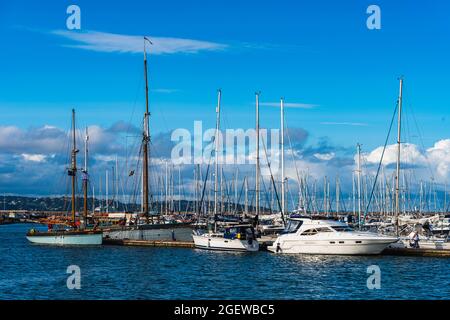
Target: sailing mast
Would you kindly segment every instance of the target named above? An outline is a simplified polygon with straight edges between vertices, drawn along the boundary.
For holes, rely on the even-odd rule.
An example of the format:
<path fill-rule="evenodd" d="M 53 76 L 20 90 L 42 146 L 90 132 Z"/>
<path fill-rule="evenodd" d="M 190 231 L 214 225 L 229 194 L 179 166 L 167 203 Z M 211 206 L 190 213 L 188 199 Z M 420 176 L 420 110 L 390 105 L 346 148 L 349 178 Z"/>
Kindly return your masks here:
<path fill-rule="evenodd" d="M 284 218 L 285 212 L 285 165 L 284 160 L 285 162 L 284 155 L 284 98 L 280 98 L 281 122 L 280 128 L 281 126 L 281 213 Z"/>
<path fill-rule="evenodd" d="M 88 142 L 89 138 L 88 131 L 88 127 L 86 127 L 85 132 L 85 150 L 84 159 L 83 180 L 83 187 L 84 197 L 83 206 L 83 210 L 84 222 L 86 228 L 87 226 L 88 204 Z"/>
<path fill-rule="evenodd" d="M 71 167 L 69 170 L 69 176 L 71 176 L 72 180 L 71 182 L 72 186 L 72 194 L 71 198 L 72 202 L 72 222 L 74 226 L 75 224 L 76 202 L 75 190 L 76 188 L 76 174 L 77 170 L 76 163 L 76 153 L 77 155 L 78 151 L 76 148 L 76 135 L 75 114 L 75 109 L 72 109 L 72 139 L 73 147 L 72 152 Z"/>
<path fill-rule="evenodd" d="M 361 146 L 358 142 L 357 147 L 358 166 L 357 173 L 357 184 L 358 204 L 358 225 L 360 228 L 361 224 L 361 176 L 362 172 L 361 167 Z"/>
<path fill-rule="evenodd" d="M 401 123 L 402 101 L 403 79 L 401 76 L 399 80 L 400 82 L 398 102 L 398 125 L 397 148 L 397 162 L 396 166 L 395 189 L 395 220 L 396 234 L 398 237 L 399 231 L 399 226 L 398 221 L 400 208 L 399 199 L 399 188 L 400 166 L 401 143 Z"/>
<path fill-rule="evenodd" d="M 259 97 L 260 93 L 258 92 L 254 95 L 256 95 L 256 158 L 255 179 L 255 204 L 256 208 L 255 209 L 256 217 L 258 217 L 259 213 L 259 160 L 260 162 L 259 155 Z"/>
<path fill-rule="evenodd" d="M 144 64 L 145 86 L 146 110 L 144 116 L 143 146 L 143 190 L 142 195 L 143 213 L 146 219 L 147 224 L 148 223 L 149 213 L 149 186 L 148 182 L 149 178 L 148 167 L 149 157 L 148 146 L 150 138 L 149 131 L 149 118 L 148 93 L 148 79 L 147 64 L 146 43 L 147 40 L 151 45 L 152 43 L 148 38 L 144 37 Z"/>
<path fill-rule="evenodd" d="M 214 186 L 214 217 L 216 218 L 218 211 L 218 159 L 219 142 L 220 118 L 220 113 L 221 95 L 221 91 L 219 88 L 218 92 L 218 96 L 216 112 L 216 124 L 215 145 L 215 172 L 214 177 L 215 175 Z"/>

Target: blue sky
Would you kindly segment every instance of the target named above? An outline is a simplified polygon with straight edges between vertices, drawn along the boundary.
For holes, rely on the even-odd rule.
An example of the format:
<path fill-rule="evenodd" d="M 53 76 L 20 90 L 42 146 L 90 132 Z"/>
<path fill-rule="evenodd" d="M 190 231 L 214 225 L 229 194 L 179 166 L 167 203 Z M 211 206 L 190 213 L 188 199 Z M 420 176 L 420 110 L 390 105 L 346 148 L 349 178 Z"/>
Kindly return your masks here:
<path fill-rule="evenodd" d="M 450 68 L 450 23 L 448 17 L 450 3 L 446 1 L 277 1 L 26 1 L 1 1 L 0 8 L 0 38 L 2 42 L 0 53 L 0 126 L 15 126 L 22 130 L 47 125 L 68 129 L 70 109 L 76 107 L 80 125 L 98 125 L 106 128 L 121 120 L 139 126 L 144 105 L 142 54 L 138 52 L 109 52 L 76 47 L 86 43 L 74 40 L 69 33 L 135 36 L 147 35 L 151 38 L 170 38 L 196 40 L 211 45 L 210 49 L 195 52 L 149 53 L 151 129 L 153 136 L 179 127 L 192 129 L 194 120 L 204 120 L 204 127 L 213 127 L 217 87 L 223 90 L 223 126 L 230 128 L 248 128 L 254 126 L 254 91 L 261 90 L 261 103 L 274 103 L 283 95 L 288 103 L 309 105 L 309 108 L 290 108 L 286 111 L 287 125 L 293 128 L 304 128 L 308 133 L 308 143 L 314 145 L 326 138 L 329 144 L 350 148 L 360 142 L 367 151 L 383 144 L 398 93 L 398 75 L 405 75 L 404 97 L 405 119 L 412 131 L 405 134 L 405 140 L 419 144 L 414 118 L 422 132 L 421 141 L 426 149 L 439 140 L 449 138 L 450 98 L 448 91 Z M 81 31 L 66 30 L 66 7 L 76 3 L 81 9 Z M 366 26 L 366 9 L 372 3 L 381 7 L 381 30 L 369 30 Z M 279 113 L 277 108 L 268 106 L 261 109 L 261 121 L 263 127 L 279 127 Z"/>

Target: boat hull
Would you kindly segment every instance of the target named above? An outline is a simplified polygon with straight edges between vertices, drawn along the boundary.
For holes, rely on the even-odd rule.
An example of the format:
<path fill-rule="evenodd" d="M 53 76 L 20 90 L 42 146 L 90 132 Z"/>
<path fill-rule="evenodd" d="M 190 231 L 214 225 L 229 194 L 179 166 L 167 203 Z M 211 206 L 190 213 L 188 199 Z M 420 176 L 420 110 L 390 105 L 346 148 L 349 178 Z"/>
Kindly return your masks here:
<path fill-rule="evenodd" d="M 419 248 L 422 249 L 445 250 L 450 250 L 450 242 L 446 242 L 442 240 L 434 240 L 436 241 L 424 239 L 426 240 L 420 240 L 419 243 Z M 399 249 L 410 248 L 410 239 L 402 239 L 397 242 L 390 245 L 389 244 L 389 248 L 394 249 Z"/>
<path fill-rule="evenodd" d="M 194 244 L 196 248 L 208 250 L 227 251 L 255 252 L 259 250 L 259 243 L 255 240 L 252 241 L 251 244 L 246 240 L 234 239 L 229 239 L 221 237 L 212 237 L 208 235 L 193 235 Z"/>
<path fill-rule="evenodd" d="M 285 243 L 281 245 L 279 251 L 277 252 L 277 247 L 276 245 L 266 248 L 272 252 L 279 253 L 306 254 L 315 254 L 338 255 L 374 255 L 379 254 L 392 242 L 376 242 L 361 244 L 353 244 L 332 246 L 328 243 L 321 243 L 321 241 L 312 243 L 312 241 L 295 241 L 295 243 Z"/>
<path fill-rule="evenodd" d="M 38 233 L 34 234 L 27 234 L 27 238 L 30 242 L 39 244 L 60 245 L 102 245 L 102 232 L 93 232 L 54 232 L 55 233 L 50 232 L 41 234 Z"/>
<path fill-rule="evenodd" d="M 193 242 L 192 233 L 192 227 L 188 224 L 152 224 L 150 225 L 139 226 L 139 228 L 133 227 L 125 227 L 113 229 L 104 229 L 103 232 L 105 238 L 120 240 L 136 240 L 159 241 L 186 241 Z"/>

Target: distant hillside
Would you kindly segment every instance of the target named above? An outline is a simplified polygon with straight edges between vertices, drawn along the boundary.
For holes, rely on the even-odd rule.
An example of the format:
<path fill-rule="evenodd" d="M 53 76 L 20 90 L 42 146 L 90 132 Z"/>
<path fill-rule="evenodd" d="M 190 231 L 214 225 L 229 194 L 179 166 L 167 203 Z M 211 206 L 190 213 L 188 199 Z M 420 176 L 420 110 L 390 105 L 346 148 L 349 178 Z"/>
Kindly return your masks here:
<path fill-rule="evenodd" d="M 14 196 L 6 196 L 4 197 L 0 197 L 0 210 L 17 210 L 40 211 L 69 211 L 71 207 L 71 201 L 70 197 L 36 197 Z M 120 202 L 119 201 L 118 210 L 125 210 L 126 206 L 129 210 L 134 208 L 136 206 L 130 205 L 126 205 Z M 77 198 L 77 208 L 83 208 L 83 198 Z M 112 201 L 109 201 L 109 208 L 115 210 L 114 205 Z M 92 199 L 89 199 L 88 203 L 88 207 L 92 210 Z M 100 203 L 98 199 L 96 199 L 96 207 L 100 206 Z M 105 206 L 105 201 L 102 201 L 102 205 Z"/>
<path fill-rule="evenodd" d="M 70 197 L 37 197 L 15 196 L 0 196 L 0 210 L 16 210 L 39 211 L 71 211 L 71 201 Z M 109 200 L 109 212 L 118 211 L 135 211 L 140 210 L 140 205 L 130 204 L 125 204 L 121 202 L 118 202 L 118 208 L 115 207 L 115 201 Z M 180 200 L 181 211 L 193 211 L 195 204 L 193 201 Z M 152 204 L 152 210 L 157 211 L 165 211 L 165 203 L 159 203 L 157 202 Z M 77 198 L 77 207 L 79 211 L 83 207 L 83 198 Z M 88 206 L 89 210 L 92 210 L 92 199 L 88 199 Z M 102 211 L 105 211 L 106 205 L 105 201 L 102 199 Z M 178 210 L 179 200 L 174 200 L 175 209 Z M 96 208 L 100 206 L 100 200 L 96 198 L 95 203 Z M 230 204 L 230 212 L 235 208 L 235 204 Z M 209 203 L 210 210 L 213 210 L 214 204 Z M 238 211 L 243 209 L 243 205 L 238 205 Z M 254 208 L 249 205 L 249 211 L 253 212 Z M 224 208 L 229 208 L 226 204 Z"/>

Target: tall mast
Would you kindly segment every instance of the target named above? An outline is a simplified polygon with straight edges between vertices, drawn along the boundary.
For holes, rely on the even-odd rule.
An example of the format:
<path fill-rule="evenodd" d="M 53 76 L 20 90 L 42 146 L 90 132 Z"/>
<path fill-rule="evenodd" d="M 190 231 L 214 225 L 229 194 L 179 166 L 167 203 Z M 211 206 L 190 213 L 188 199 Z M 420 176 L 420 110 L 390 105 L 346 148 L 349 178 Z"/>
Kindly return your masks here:
<path fill-rule="evenodd" d="M 357 173 L 357 184 L 358 204 L 358 226 L 361 226 L 361 173 L 362 175 L 361 168 L 361 146 L 358 142 L 357 147 L 358 166 Z"/>
<path fill-rule="evenodd" d="M 88 131 L 88 127 L 86 127 L 85 132 L 85 149 L 84 160 L 83 181 L 83 187 L 84 197 L 83 208 L 83 212 L 85 227 L 87 226 L 88 205 L 88 142 L 89 138 Z"/>
<path fill-rule="evenodd" d="M 284 160 L 285 162 L 284 155 L 284 100 L 282 97 L 280 100 L 280 110 L 281 116 L 280 114 L 281 122 L 280 126 L 281 130 L 281 213 L 284 218 L 285 212 L 285 165 Z"/>
<path fill-rule="evenodd" d="M 259 163 L 260 159 L 259 158 L 259 97 L 260 93 L 258 92 L 255 94 L 256 98 L 256 158 L 255 179 L 255 204 L 256 216 L 260 215 L 259 214 Z"/>
<path fill-rule="evenodd" d="M 400 191 L 399 184 L 400 171 L 401 139 L 401 124 L 402 102 L 403 79 L 403 78 L 400 78 L 399 94 L 398 101 L 398 125 L 397 148 L 397 162 L 396 166 L 395 189 L 395 217 L 396 234 L 399 235 L 399 227 L 398 220 L 400 208 L 399 199 L 399 189 Z"/>
<path fill-rule="evenodd" d="M 109 175 L 108 170 L 106 170 L 105 175 L 105 187 L 106 203 L 106 213 L 109 213 L 109 184 L 108 177 Z"/>
<path fill-rule="evenodd" d="M 152 43 L 148 38 L 144 37 L 144 66 L 145 86 L 146 110 L 144 116 L 143 148 L 143 189 L 142 196 L 143 212 L 145 217 L 148 223 L 149 209 L 149 186 L 148 182 L 149 178 L 148 167 L 149 157 L 148 146 L 150 138 L 149 129 L 149 118 L 148 93 L 148 79 L 147 64 L 146 43 L 147 40 L 151 45 Z"/>
<path fill-rule="evenodd" d="M 244 182 L 245 180 L 245 195 L 244 208 L 244 212 L 246 216 L 248 213 L 248 180 L 246 175 Z"/>
<path fill-rule="evenodd" d="M 215 218 L 218 213 L 218 156 L 219 146 L 220 140 L 219 142 L 220 124 L 220 115 L 221 95 L 221 91 L 219 88 L 218 93 L 216 112 L 216 124 L 215 145 L 215 158 L 214 189 L 214 214 Z"/>
<path fill-rule="evenodd" d="M 115 192 L 116 206 L 116 210 L 119 210 L 119 184 L 118 167 L 118 157 L 116 154 L 115 165 Z"/>
<path fill-rule="evenodd" d="M 72 178 L 72 198 L 71 196 L 72 204 L 72 221 L 74 225 L 75 223 L 76 201 L 75 191 L 76 187 L 76 174 L 77 170 L 76 163 L 76 155 L 78 151 L 76 148 L 76 132 L 75 115 L 75 111 L 76 110 L 72 109 L 72 139 L 73 139 L 72 143 L 73 143 L 71 167 L 69 173 L 69 174 Z"/>
<path fill-rule="evenodd" d="M 336 179 L 336 217 L 339 213 L 340 207 L 340 183 L 339 176 L 337 176 Z"/>

